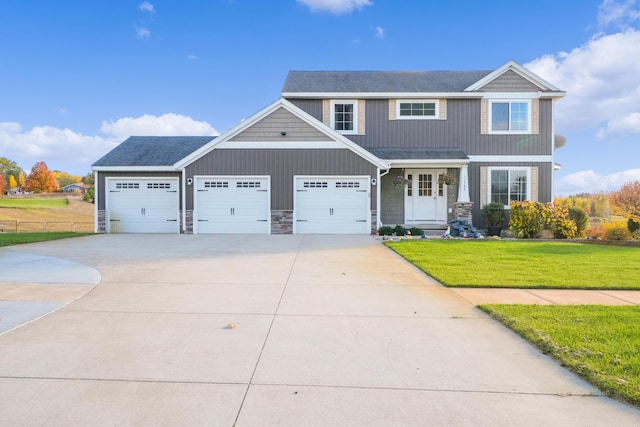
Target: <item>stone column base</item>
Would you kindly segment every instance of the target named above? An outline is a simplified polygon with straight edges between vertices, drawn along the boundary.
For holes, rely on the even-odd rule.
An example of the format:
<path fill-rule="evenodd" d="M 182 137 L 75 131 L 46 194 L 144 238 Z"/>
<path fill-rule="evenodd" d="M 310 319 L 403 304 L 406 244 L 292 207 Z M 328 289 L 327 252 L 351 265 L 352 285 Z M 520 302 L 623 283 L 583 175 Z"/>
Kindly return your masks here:
<path fill-rule="evenodd" d="M 455 202 L 454 205 L 454 216 L 456 220 L 464 220 L 473 225 L 472 216 L 473 202 Z"/>
<path fill-rule="evenodd" d="M 271 210 L 271 234 L 293 234 L 293 210 Z"/>
<path fill-rule="evenodd" d="M 98 215 L 97 222 L 98 220 L 97 227 L 97 233 L 101 233 L 102 234 L 106 233 L 106 211 L 104 210 L 98 210 Z"/>

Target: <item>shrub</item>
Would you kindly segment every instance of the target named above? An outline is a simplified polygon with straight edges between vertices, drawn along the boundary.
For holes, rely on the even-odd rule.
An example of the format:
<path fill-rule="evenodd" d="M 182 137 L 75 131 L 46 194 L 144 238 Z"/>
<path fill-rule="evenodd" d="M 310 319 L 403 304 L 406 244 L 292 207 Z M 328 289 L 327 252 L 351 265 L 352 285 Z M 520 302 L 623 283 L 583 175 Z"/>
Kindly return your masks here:
<path fill-rule="evenodd" d="M 632 235 L 633 239 L 638 240 L 640 240 L 640 229 L 636 230 L 632 233 Z"/>
<path fill-rule="evenodd" d="M 544 216 L 545 207 L 542 203 L 531 201 L 524 201 L 520 202 L 511 202 L 511 206 L 509 227 L 516 237 L 534 238 L 539 236 L 545 224 L 545 214 Z"/>
<path fill-rule="evenodd" d="M 605 233 L 604 240 L 631 240 L 632 238 L 631 233 L 628 229 L 624 221 L 617 221 L 605 224 Z"/>
<path fill-rule="evenodd" d="M 629 231 L 633 234 L 636 231 L 640 229 L 640 224 L 632 219 L 630 218 L 629 218 L 627 223 L 627 227 Z"/>
<path fill-rule="evenodd" d="M 95 188 L 93 187 L 89 187 L 86 192 L 83 196 L 83 200 L 90 203 L 95 203 Z"/>
<path fill-rule="evenodd" d="M 605 229 L 602 224 L 595 224 L 588 229 L 586 233 L 588 238 L 597 239 L 604 239 L 606 230 Z"/>
<path fill-rule="evenodd" d="M 380 227 L 378 231 L 378 234 L 382 236 L 391 236 L 393 233 L 393 228 L 389 226 L 382 226 L 384 227 Z"/>
<path fill-rule="evenodd" d="M 576 236 L 583 236 L 589 224 L 588 216 L 585 210 L 579 207 L 569 207 L 568 212 L 569 218 L 575 223 L 576 227 Z"/>
<path fill-rule="evenodd" d="M 416 227 L 411 227 L 409 231 L 410 231 L 412 236 L 422 236 L 424 233 L 425 232 L 421 229 Z"/>
<path fill-rule="evenodd" d="M 481 215 L 485 220 L 488 227 L 501 227 L 505 217 L 504 208 L 504 204 L 496 202 L 492 202 L 485 205 L 481 208 Z"/>
<path fill-rule="evenodd" d="M 396 225 L 396 226 L 393 230 L 396 236 L 403 236 L 405 235 L 407 230 L 402 226 L 400 225 Z"/>
<path fill-rule="evenodd" d="M 553 235 L 557 239 L 570 239 L 576 237 L 577 229 L 575 222 L 570 218 L 568 209 L 566 207 L 558 206 L 554 206 L 549 203 L 544 206 L 542 214 L 546 222 L 549 226 Z"/>

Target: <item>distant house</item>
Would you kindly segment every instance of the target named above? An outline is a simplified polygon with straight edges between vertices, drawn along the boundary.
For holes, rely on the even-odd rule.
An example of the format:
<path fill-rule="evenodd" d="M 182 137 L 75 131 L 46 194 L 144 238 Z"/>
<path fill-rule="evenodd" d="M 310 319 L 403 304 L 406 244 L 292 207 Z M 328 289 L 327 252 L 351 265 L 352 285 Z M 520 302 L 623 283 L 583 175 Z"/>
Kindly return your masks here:
<path fill-rule="evenodd" d="M 80 183 L 75 183 L 62 187 L 62 191 L 65 192 L 79 192 L 83 194 L 86 193 L 86 187 L 84 184 Z"/>
<path fill-rule="evenodd" d="M 362 71 L 345 72 L 291 71 L 286 79 L 280 99 L 217 137 L 130 137 L 92 165 L 96 175 L 96 223 L 98 232 L 311 234 L 315 233 L 366 234 L 384 225 L 397 225 L 445 228 L 451 219 L 465 219 L 481 225 L 480 208 L 488 202 L 501 202 L 507 210 L 511 201 L 532 200 L 547 202 L 553 200 L 552 184 L 555 165 L 554 104 L 566 93 L 512 61 L 495 70 L 394 72 Z"/>

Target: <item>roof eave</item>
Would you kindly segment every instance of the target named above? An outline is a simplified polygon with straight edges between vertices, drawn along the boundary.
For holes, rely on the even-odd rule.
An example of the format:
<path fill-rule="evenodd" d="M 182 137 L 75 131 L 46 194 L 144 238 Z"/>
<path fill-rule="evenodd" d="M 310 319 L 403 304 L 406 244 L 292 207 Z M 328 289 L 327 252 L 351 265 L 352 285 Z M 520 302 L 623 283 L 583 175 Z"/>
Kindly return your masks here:
<path fill-rule="evenodd" d="M 92 166 L 92 170 L 102 172 L 177 172 L 178 170 L 173 166 Z"/>
<path fill-rule="evenodd" d="M 378 99 L 401 98 L 481 98 L 483 93 L 477 92 L 294 92 L 290 91 L 281 93 L 284 98 L 294 98 L 317 99 L 329 98 L 338 99 Z"/>

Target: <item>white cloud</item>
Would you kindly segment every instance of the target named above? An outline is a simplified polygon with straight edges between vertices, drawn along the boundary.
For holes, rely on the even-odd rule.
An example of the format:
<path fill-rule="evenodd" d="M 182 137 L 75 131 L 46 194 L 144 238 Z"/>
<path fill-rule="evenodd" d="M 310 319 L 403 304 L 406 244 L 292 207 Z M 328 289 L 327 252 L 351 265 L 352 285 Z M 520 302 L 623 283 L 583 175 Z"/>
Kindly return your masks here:
<path fill-rule="evenodd" d="M 220 133 L 206 122 L 196 121 L 187 116 L 170 113 L 160 116 L 145 115 L 136 118 L 128 117 L 119 119 L 115 121 L 103 121 L 101 131 L 110 134 L 123 138 L 133 135 L 144 136 L 150 135 L 157 136 L 214 136 Z"/>
<path fill-rule="evenodd" d="M 138 38 L 142 39 L 149 38 L 150 36 L 150 30 L 144 27 L 136 27 L 136 34 Z"/>
<path fill-rule="evenodd" d="M 19 123 L 9 122 L 0 122 L 0 152 L 6 157 L 17 162 L 23 169 L 27 170 L 36 163 L 40 161 L 45 161 L 51 169 L 62 169 L 62 165 L 75 165 L 79 169 L 69 172 L 81 174 L 89 170 L 89 165 L 117 145 L 120 139 L 84 135 L 68 129 L 61 129 L 48 126 L 38 126 L 24 131 Z"/>
<path fill-rule="evenodd" d="M 619 190 L 625 183 L 633 181 L 640 181 L 640 169 L 630 169 L 607 175 L 601 175 L 592 170 L 586 170 L 573 173 L 566 176 L 558 180 L 555 184 L 555 194 L 561 196 L 567 196 L 582 193 L 595 193 L 615 191 Z"/>
<path fill-rule="evenodd" d="M 369 0 L 297 0 L 298 2 L 307 6 L 314 12 L 321 11 L 327 11 L 331 13 L 338 14 L 348 13 L 356 9 L 361 10 L 364 6 L 368 6 L 374 4 Z"/>
<path fill-rule="evenodd" d="M 20 124 L 15 122 L 0 122 L 0 154 L 16 162 L 26 171 L 39 161 L 43 161 L 53 170 L 58 169 L 74 174 L 85 175 L 90 169 L 90 165 L 131 135 L 186 136 L 193 135 L 214 136 L 219 134 L 212 126 L 205 122 L 196 121 L 189 117 L 172 113 L 159 116 L 144 115 L 137 118 L 124 118 L 114 121 L 103 121 L 101 129 L 105 136 L 84 135 L 68 129 L 62 129 L 49 126 L 37 126 L 25 131 Z"/>
<path fill-rule="evenodd" d="M 187 57 L 187 59 L 192 60 L 197 60 L 198 58 L 199 57 L 193 54 L 188 54 Z"/>
<path fill-rule="evenodd" d="M 583 45 L 574 49 L 570 52 L 563 52 L 538 58 L 525 66 L 532 71 L 567 92 L 567 96 L 556 105 L 556 125 L 559 132 L 567 132 L 591 129 L 599 128 L 598 135 L 602 138 L 615 134 L 621 136 L 638 133 L 638 126 L 627 123 L 637 120 L 637 114 L 640 110 L 640 42 L 640 31 L 631 29 L 616 34 L 596 36 Z"/>
<path fill-rule="evenodd" d="M 604 0 L 599 6 L 598 23 L 601 28 L 612 27 L 622 30 L 627 29 L 635 21 L 640 19 L 640 11 L 636 5 L 636 0 Z"/>
<path fill-rule="evenodd" d="M 145 12 L 154 13 L 155 12 L 154 7 L 155 6 L 146 0 L 139 4 L 138 9 L 141 11 Z"/>
<path fill-rule="evenodd" d="M 385 34 L 385 31 L 383 27 L 377 26 L 375 29 L 375 33 L 376 37 L 381 39 L 384 38 Z"/>

